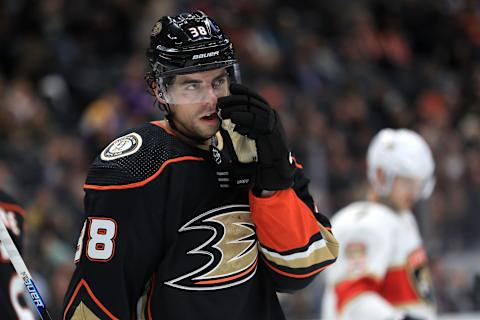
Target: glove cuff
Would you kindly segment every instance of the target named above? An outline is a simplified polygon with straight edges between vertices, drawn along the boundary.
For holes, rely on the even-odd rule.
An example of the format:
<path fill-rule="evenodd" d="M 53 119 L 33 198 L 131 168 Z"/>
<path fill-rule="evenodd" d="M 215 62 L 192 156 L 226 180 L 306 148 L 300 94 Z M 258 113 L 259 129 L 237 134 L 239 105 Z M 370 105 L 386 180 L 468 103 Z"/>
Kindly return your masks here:
<path fill-rule="evenodd" d="M 283 190 L 287 189 L 293 186 L 293 177 L 297 168 L 293 165 L 288 164 L 283 166 L 283 168 L 278 168 L 274 166 L 268 167 L 263 167 L 258 170 L 255 182 L 255 187 L 262 190 L 274 191 Z"/>

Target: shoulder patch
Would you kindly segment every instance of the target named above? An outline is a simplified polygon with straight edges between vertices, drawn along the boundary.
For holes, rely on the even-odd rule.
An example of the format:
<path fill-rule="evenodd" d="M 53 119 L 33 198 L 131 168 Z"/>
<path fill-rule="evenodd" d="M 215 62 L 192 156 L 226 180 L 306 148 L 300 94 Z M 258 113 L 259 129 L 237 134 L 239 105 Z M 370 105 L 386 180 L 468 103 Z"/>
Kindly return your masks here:
<path fill-rule="evenodd" d="M 130 155 L 138 151 L 142 144 L 142 138 L 138 133 L 133 132 L 116 139 L 112 142 L 102 151 L 100 156 L 102 160 L 106 161 L 110 161 L 116 159 Z"/>
<path fill-rule="evenodd" d="M 183 143 L 175 137 L 167 133 L 163 128 L 149 123 L 146 123 L 130 130 L 114 140 L 107 146 L 93 162 L 89 169 L 86 182 L 83 188 L 92 189 L 109 189 L 133 187 L 144 185 L 156 177 L 165 165 L 174 162 L 186 160 L 200 160 L 201 158 L 197 152 L 191 147 Z"/>

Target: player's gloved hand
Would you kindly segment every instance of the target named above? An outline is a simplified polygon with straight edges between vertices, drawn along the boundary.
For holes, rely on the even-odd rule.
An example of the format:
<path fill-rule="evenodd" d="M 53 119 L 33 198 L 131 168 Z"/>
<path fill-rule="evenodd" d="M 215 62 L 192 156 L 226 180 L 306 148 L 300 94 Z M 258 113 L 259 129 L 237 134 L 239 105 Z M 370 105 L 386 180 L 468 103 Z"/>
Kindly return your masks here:
<path fill-rule="evenodd" d="M 257 157 L 255 142 L 248 138 L 233 132 L 233 128 L 228 126 L 228 123 L 224 124 L 222 122 L 222 126 L 213 138 L 210 147 L 211 154 L 215 165 L 218 184 L 220 188 L 249 188 L 253 186 L 256 171 L 255 167 L 252 163 L 256 161 Z M 231 130 L 230 134 L 227 130 Z"/>
<path fill-rule="evenodd" d="M 245 136 L 255 141 L 258 157 L 257 173 L 255 179 L 255 188 L 262 190 L 281 190 L 289 188 L 293 185 L 293 178 L 296 168 L 287 145 L 284 129 L 280 119 L 275 110 L 271 108 L 267 101 L 262 97 L 245 86 L 238 84 L 231 84 L 230 89 L 231 95 L 225 97 L 219 98 L 218 105 L 222 122 L 230 119 L 234 126 L 233 131 Z"/>

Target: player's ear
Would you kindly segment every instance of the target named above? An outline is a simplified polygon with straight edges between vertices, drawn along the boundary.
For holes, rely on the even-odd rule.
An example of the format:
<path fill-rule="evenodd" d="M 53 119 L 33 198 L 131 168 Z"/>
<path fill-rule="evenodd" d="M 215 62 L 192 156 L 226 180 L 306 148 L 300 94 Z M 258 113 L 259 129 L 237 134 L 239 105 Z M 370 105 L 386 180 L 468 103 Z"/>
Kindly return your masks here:
<path fill-rule="evenodd" d="M 157 83 L 158 82 L 153 82 L 151 86 L 151 88 L 156 98 L 159 102 L 161 104 L 166 104 L 166 100 L 164 99 L 164 95 L 160 89 L 160 88 Z"/>

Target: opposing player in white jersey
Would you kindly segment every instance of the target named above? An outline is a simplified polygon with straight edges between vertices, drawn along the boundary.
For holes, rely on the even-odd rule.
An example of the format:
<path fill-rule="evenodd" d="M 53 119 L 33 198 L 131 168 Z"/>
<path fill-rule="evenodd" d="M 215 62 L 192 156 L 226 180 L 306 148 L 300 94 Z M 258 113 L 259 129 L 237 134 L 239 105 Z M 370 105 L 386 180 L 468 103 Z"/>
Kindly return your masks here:
<path fill-rule="evenodd" d="M 405 129 L 383 129 L 375 136 L 370 144 L 367 157 L 368 177 L 371 186 L 366 201 L 352 203 L 335 214 L 331 221 L 341 248 L 336 264 L 326 272 L 326 290 L 322 308 L 323 320 L 398 320 L 429 320 L 436 319 L 431 279 L 427 264 L 427 258 L 417 224 L 411 210 L 416 201 L 430 197 L 434 184 L 434 163 L 431 151 L 424 139 L 415 132 Z"/>

